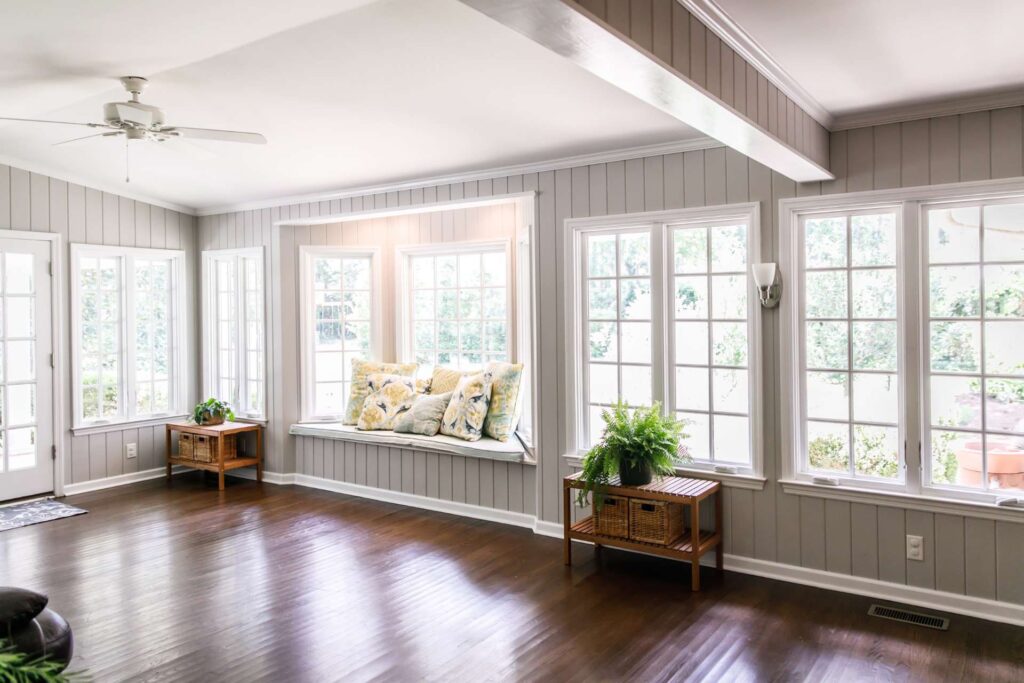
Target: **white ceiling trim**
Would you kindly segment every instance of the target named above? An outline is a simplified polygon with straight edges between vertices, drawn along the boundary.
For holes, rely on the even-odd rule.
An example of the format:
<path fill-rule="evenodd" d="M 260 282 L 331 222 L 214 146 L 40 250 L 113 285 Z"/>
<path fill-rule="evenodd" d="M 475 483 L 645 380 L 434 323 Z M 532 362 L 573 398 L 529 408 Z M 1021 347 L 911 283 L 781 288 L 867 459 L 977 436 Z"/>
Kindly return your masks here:
<path fill-rule="evenodd" d="M 197 210 L 195 215 L 208 216 L 288 205 L 326 201 L 442 185 L 558 170 L 588 165 L 722 147 L 723 143 L 709 137 L 702 137 L 675 142 L 619 149 L 610 151 L 552 159 L 544 161 L 420 179 L 309 194 L 278 197 L 236 204 L 218 206 Z"/>
<path fill-rule="evenodd" d="M 710 29 L 759 71 L 791 100 L 827 129 L 832 130 L 834 119 L 832 114 L 818 103 L 761 45 L 740 26 L 713 0 L 677 0 Z"/>
<path fill-rule="evenodd" d="M 832 130 L 836 131 L 944 116 L 963 114 L 1024 105 L 1024 90 L 1017 89 L 951 99 L 926 102 L 860 112 L 835 117 Z"/>
<path fill-rule="evenodd" d="M 142 202 L 188 215 L 198 215 L 196 209 L 131 191 L 128 184 L 123 185 L 100 182 L 70 173 L 63 170 L 23 159 L 0 154 L 0 163 L 28 172 L 47 176 L 54 179 L 90 188 L 129 199 Z"/>

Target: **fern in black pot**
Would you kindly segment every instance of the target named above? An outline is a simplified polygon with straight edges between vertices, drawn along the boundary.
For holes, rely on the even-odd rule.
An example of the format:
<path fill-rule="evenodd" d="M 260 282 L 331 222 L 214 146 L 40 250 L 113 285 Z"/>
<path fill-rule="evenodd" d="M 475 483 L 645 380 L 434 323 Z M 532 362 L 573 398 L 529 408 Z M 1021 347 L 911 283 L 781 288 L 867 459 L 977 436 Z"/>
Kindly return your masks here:
<path fill-rule="evenodd" d="M 612 477 L 618 474 L 621 485 L 640 486 L 651 482 L 654 477 L 674 474 L 676 465 L 691 461 L 688 450 L 681 443 L 687 436 L 684 432 L 684 423 L 672 415 L 663 415 L 660 404 L 632 409 L 621 402 L 601 413 L 605 425 L 605 431 L 600 441 L 587 452 L 583 459 L 581 479 L 583 485 L 578 494 L 577 501 L 580 506 L 585 505 L 590 494 L 609 484 Z M 596 496 L 595 504 L 600 505 L 601 496 Z"/>

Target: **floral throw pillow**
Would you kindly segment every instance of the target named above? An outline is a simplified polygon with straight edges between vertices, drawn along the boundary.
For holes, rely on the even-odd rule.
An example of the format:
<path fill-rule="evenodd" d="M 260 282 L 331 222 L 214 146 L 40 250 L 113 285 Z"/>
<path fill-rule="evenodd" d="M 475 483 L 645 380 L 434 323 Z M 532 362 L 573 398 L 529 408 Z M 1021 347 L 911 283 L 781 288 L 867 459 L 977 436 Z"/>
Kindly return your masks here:
<path fill-rule="evenodd" d="M 430 383 L 430 393 L 437 394 L 451 392 L 455 390 L 460 380 L 465 376 L 472 373 L 453 369 L 434 367 Z"/>
<path fill-rule="evenodd" d="M 518 424 L 521 408 L 521 383 L 524 365 L 494 361 L 488 364 L 485 371 L 492 376 L 492 387 L 491 398 L 484 426 L 484 434 L 503 442 L 508 440 Z"/>
<path fill-rule="evenodd" d="M 459 438 L 469 441 L 479 440 L 483 434 L 483 426 L 486 418 L 491 395 L 491 376 L 485 372 L 464 376 L 459 382 L 447 407 L 443 416 L 440 430 L 442 434 Z"/>
<path fill-rule="evenodd" d="M 410 409 L 397 416 L 394 422 L 393 430 L 398 433 L 410 433 L 428 436 L 435 436 L 439 431 L 444 414 L 453 393 L 449 392 L 442 394 L 418 395 Z"/>
<path fill-rule="evenodd" d="M 411 408 L 416 398 L 414 381 L 412 377 L 392 374 L 376 373 L 369 376 L 368 381 L 370 393 L 364 400 L 364 405 L 357 422 L 357 430 L 389 430 L 393 428 L 395 419 Z"/>
<path fill-rule="evenodd" d="M 349 400 L 343 421 L 344 425 L 357 425 L 366 398 L 370 392 L 368 379 L 371 374 L 380 373 L 406 376 L 411 378 L 416 372 L 417 364 L 413 363 L 405 364 L 387 363 L 357 359 L 352 359 L 352 380 Z"/>

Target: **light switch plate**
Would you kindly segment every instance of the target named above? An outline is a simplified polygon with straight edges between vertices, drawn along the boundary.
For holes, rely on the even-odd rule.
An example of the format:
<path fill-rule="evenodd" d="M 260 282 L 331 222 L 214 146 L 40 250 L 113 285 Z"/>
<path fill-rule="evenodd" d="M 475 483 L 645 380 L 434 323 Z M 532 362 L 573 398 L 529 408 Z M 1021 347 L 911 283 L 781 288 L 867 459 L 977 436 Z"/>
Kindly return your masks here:
<path fill-rule="evenodd" d="M 923 561 L 924 559 L 924 551 L 923 536 L 907 535 L 906 540 L 907 550 L 906 555 L 908 560 Z"/>
<path fill-rule="evenodd" d="M 132 459 L 137 457 L 137 443 L 133 442 L 125 444 L 125 457 L 128 459 Z"/>

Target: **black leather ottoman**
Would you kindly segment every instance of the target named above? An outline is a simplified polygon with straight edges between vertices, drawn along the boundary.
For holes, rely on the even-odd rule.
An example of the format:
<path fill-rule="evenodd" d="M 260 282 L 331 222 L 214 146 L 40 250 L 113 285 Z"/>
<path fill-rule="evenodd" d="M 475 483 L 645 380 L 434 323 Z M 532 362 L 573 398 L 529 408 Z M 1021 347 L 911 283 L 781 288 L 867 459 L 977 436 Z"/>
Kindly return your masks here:
<path fill-rule="evenodd" d="M 55 612 L 46 608 L 48 597 L 25 589 L 10 587 L 0 587 L 0 638 L 11 643 L 16 650 L 32 657 L 45 657 L 66 667 L 73 655 L 73 638 L 71 628 L 65 619 Z"/>

